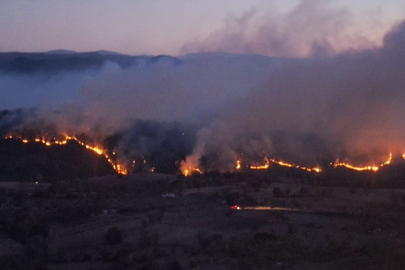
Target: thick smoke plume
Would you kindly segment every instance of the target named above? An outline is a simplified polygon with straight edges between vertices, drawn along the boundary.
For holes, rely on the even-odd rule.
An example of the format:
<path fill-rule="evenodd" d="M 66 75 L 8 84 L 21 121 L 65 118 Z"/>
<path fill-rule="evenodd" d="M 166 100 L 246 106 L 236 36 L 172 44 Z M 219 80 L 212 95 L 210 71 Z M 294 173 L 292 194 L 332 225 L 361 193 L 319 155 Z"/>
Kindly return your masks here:
<path fill-rule="evenodd" d="M 0 126 L 7 124 L 14 130 L 30 127 L 40 128 L 50 126 L 60 134 L 84 134 L 91 140 L 101 143 L 109 140 L 120 157 L 131 167 L 133 160 L 149 162 L 151 167 L 163 168 L 166 161 L 175 166 L 187 166 L 213 170 L 227 171 L 235 168 L 236 160 L 241 159 L 246 163 L 260 163 L 266 156 L 307 166 L 326 165 L 338 159 L 351 161 L 356 164 L 379 164 L 387 158 L 390 151 L 395 155 L 405 153 L 405 113 L 403 106 L 405 99 L 405 23 L 400 23 L 385 35 L 382 46 L 375 48 L 343 52 L 328 58 L 303 59 L 295 58 L 277 58 L 255 55 L 239 55 L 220 53 L 206 53 L 192 54 L 177 58 L 167 56 L 145 57 L 124 68 L 114 62 L 106 62 L 100 70 L 88 70 L 82 73 L 72 72 L 62 72 L 55 75 L 40 73 L 18 75 L 20 82 L 16 84 L 9 84 L 16 75 L 0 74 L 0 87 L 19 92 L 26 91 L 27 98 L 38 95 L 38 89 L 27 89 L 30 81 L 46 80 L 49 90 L 53 84 L 55 91 L 63 90 L 69 102 L 61 106 L 62 100 L 57 102 L 46 93 L 39 109 L 35 111 L 36 117 L 27 117 L 21 122 L 4 117 L 0 120 Z M 15 99 L 11 94 L 7 97 L 8 103 L 1 102 L 4 108 L 26 106 L 28 101 Z M 164 153 L 171 158 L 167 158 L 158 153 Z M 19 85 L 27 87 L 19 90 Z"/>
<path fill-rule="evenodd" d="M 381 42 L 379 38 L 383 33 L 384 25 L 381 12 L 375 11 L 369 14 L 362 14 L 360 21 L 349 8 L 332 6 L 332 1 L 324 0 L 302 0 L 292 9 L 286 12 L 277 11 L 275 5 L 271 9 L 263 7 L 254 8 L 239 17 L 230 15 L 226 19 L 223 27 L 210 34 L 205 38 L 188 43 L 182 47 L 182 53 L 203 52 L 213 52 L 224 51 L 233 53 L 254 54 L 283 57 L 329 57 L 335 55 L 344 50 L 351 49 L 362 49 L 374 47 Z"/>

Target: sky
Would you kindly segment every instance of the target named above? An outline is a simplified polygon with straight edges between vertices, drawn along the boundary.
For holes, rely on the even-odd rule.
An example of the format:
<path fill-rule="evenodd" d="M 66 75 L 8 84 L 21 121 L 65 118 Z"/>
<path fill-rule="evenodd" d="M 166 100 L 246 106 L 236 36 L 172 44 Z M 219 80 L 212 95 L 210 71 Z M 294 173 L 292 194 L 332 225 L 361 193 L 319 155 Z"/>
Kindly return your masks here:
<path fill-rule="evenodd" d="M 45 0 L 0 0 L 0 52 L 16 51 L 33 52 L 61 49 L 80 51 L 109 50 L 132 55 L 146 54 L 151 55 L 167 54 L 176 56 L 192 52 L 207 51 L 228 51 L 238 53 L 253 53 L 275 55 L 307 56 L 308 52 L 305 48 L 283 51 L 265 49 L 250 41 L 258 39 L 258 34 L 252 34 L 258 29 L 276 29 L 281 32 L 290 31 L 292 36 L 300 32 L 299 26 L 310 22 L 312 18 L 326 17 L 320 20 L 332 22 L 330 28 L 321 28 L 325 32 L 336 31 L 333 35 L 338 38 L 329 38 L 329 42 L 336 44 L 334 50 L 346 49 L 352 46 L 378 45 L 384 34 L 391 26 L 405 18 L 405 3 L 400 0 L 360 0 L 356 1 L 342 0 L 265 0 L 224 0 L 220 1 L 214 0 L 195 1 L 183 0 L 72 0 L 67 1 Z M 307 9 L 303 11 L 305 22 L 294 19 L 301 16 L 293 12 L 297 6 L 304 3 L 311 3 Z M 237 28 L 238 41 L 243 36 L 243 48 L 234 46 L 233 39 L 229 39 L 229 32 L 234 36 Z M 318 26 L 322 24 L 318 21 L 307 26 L 319 31 Z M 305 32 L 311 40 L 320 41 L 318 36 Z M 361 37 L 364 42 L 353 42 L 353 36 Z M 243 21 L 247 16 L 248 22 Z"/>

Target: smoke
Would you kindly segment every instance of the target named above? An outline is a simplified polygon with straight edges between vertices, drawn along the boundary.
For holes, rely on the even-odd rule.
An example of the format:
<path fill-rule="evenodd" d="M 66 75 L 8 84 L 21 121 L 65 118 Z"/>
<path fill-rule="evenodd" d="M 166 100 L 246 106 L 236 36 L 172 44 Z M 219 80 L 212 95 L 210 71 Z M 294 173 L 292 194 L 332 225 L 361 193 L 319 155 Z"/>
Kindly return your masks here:
<path fill-rule="evenodd" d="M 337 52 L 334 48 L 333 32 L 321 29 L 314 32 L 333 46 L 333 56 L 328 58 L 301 59 L 297 58 L 274 58 L 265 56 L 244 54 L 208 53 L 191 54 L 176 58 L 167 56 L 147 57 L 125 68 L 114 62 L 106 62 L 98 71 L 68 72 L 45 76 L 41 74 L 9 75 L 0 75 L 0 86 L 8 86 L 7 100 L 17 106 L 25 107 L 32 96 L 42 98 L 34 117 L 25 117 L 23 121 L 11 121 L 1 117 L 0 127 L 6 124 L 14 130 L 30 127 L 37 130 L 50 126 L 60 134 L 84 134 L 96 142 L 111 142 L 111 146 L 129 167 L 135 158 L 137 164 L 146 160 L 149 167 L 159 167 L 161 171 L 174 171 L 163 167 L 165 163 L 177 166 L 194 167 L 210 170 L 228 171 L 235 168 L 236 160 L 241 159 L 246 163 L 260 163 L 265 156 L 309 166 L 347 159 L 357 164 L 378 164 L 386 159 L 389 153 L 399 154 L 405 152 L 405 113 L 403 106 L 405 99 L 405 37 L 405 23 L 400 23 L 386 34 L 380 47 Z M 316 17 L 323 5 L 314 10 L 310 9 L 312 1 L 301 4 L 293 13 L 305 9 L 315 12 L 313 20 L 319 22 L 322 18 Z M 243 28 L 256 13 L 252 12 L 245 17 L 235 29 Z M 297 31 L 281 28 L 275 32 L 293 37 Z M 12 94 L 26 91 L 26 98 L 22 101 Z M 314 48 L 303 42 L 305 48 L 299 54 L 308 52 Z M 45 83 L 44 94 L 38 89 L 41 81 Z M 340 30 L 341 21 L 337 18 L 333 24 Z M 291 51 L 287 45 L 279 45 L 287 50 L 280 55 Z M 290 44 L 300 44 L 298 36 Z M 344 17 L 347 11 L 342 10 L 339 14 Z M 251 42 L 257 42 L 254 35 Z M 35 105 L 35 98 L 29 107 Z"/>
<path fill-rule="evenodd" d="M 381 40 L 383 25 L 381 11 L 375 11 L 368 14 L 362 14 L 362 20 L 358 19 L 355 13 L 347 8 L 333 6 L 332 1 L 318 0 L 302 0 L 292 9 L 286 12 L 278 11 L 275 6 L 270 9 L 263 7 L 254 8 L 246 12 L 239 17 L 231 15 L 227 17 L 222 28 L 210 34 L 205 38 L 187 43 L 181 48 L 182 53 L 201 52 L 213 52 L 224 51 L 233 53 L 254 54 L 283 57 L 329 57 L 347 49 L 360 49 L 371 48 L 381 44 Z"/>
<path fill-rule="evenodd" d="M 0 106 L 5 109 L 26 108 L 31 108 L 35 107 L 40 108 L 59 108 L 68 102 L 78 102 L 80 99 L 79 90 L 81 81 L 84 75 L 78 72 L 69 72 L 51 75 L 46 73 L 32 74 L 12 74 L 2 73 L 0 72 Z"/>
<path fill-rule="evenodd" d="M 9 131 L 15 128 L 16 127 L 23 125 L 27 120 L 31 118 L 35 118 L 35 110 L 19 109 L 17 110 L 6 110 L 0 111 L 0 135 Z"/>
<path fill-rule="evenodd" d="M 404 151 L 404 141 L 405 128 L 403 120 L 405 116 L 401 105 L 405 100 L 404 86 L 405 82 L 404 74 L 405 22 L 397 25 L 385 36 L 382 48 L 347 52 L 328 59 L 296 60 L 284 59 L 282 64 L 266 70 L 267 79 L 247 90 L 248 94 L 228 101 L 216 117 L 227 125 L 227 134 L 239 134 L 245 131 L 249 131 L 255 134 L 267 134 L 273 139 L 271 155 L 301 164 L 328 164 L 336 159 L 347 160 L 363 164 L 376 164 L 387 159 L 388 153 L 393 152 L 396 156 Z M 206 154 L 201 154 L 201 145 L 208 146 L 204 143 L 212 140 L 212 136 L 207 139 L 201 138 L 196 151 L 190 158 L 192 166 Z M 214 146 L 210 149 L 218 149 Z"/>

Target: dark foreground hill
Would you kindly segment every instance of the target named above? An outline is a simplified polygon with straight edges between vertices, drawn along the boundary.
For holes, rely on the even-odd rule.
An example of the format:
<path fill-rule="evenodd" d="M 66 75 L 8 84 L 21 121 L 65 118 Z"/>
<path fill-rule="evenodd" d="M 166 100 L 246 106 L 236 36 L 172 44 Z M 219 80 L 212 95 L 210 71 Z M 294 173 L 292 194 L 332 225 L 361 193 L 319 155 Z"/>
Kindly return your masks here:
<path fill-rule="evenodd" d="M 70 141 L 65 145 L 55 145 L 49 146 L 39 143 L 35 143 L 25 144 L 18 140 L 0 140 L 0 181 L 22 181 L 26 182 L 41 181 L 50 182 L 68 179 L 96 176 L 110 175 L 116 173 L 111 165 L 104 157 L 86 149 L 74 141 Z"/>

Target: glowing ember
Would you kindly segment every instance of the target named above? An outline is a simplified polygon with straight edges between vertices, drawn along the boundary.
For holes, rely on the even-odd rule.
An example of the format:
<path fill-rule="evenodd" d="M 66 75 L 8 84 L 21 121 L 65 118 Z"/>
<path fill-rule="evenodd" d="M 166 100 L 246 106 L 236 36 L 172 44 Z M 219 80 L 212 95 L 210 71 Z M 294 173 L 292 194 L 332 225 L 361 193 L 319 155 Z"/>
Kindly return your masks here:
<path fill-rule="evenodd" d="M 98 147 L 91 146 L 84 143 L 74 136 L 66 136 L 64 140 L 62 141 L 55 140 L 53 142 L 45 140 L 44 138 L 36 138 L 33 140 L 34 142 L 41 143 L 47 146 L 56 145 L 63 145 L 67 144 L 68 141 L 73 140 L 87 149 L 92 151 L 98 154 L 99 155 L 104 155 L 107 160 L 112 166 L 117 173 L 124 175 L 128 174 L 127 170 L 121 165 L 120 164 L 116 164 L 110 159 L 109 159 L 108 155 L 104 153 L 104 150 Z M 22 137 L 9 135 L 4 138 L 7 139 L 15 139 L 20 140 L 24 143 L 30 143 L 31 141 L 27 139 L 23 139 Z"/>

